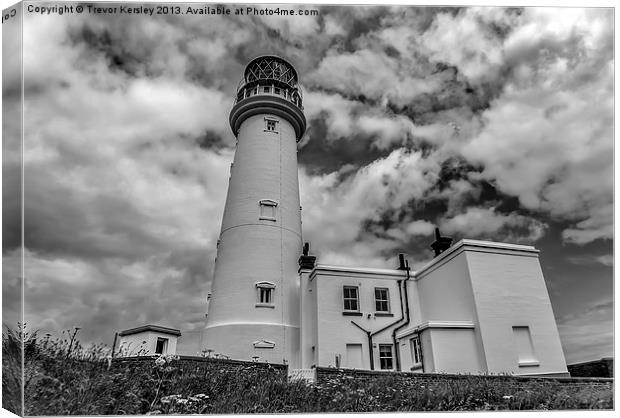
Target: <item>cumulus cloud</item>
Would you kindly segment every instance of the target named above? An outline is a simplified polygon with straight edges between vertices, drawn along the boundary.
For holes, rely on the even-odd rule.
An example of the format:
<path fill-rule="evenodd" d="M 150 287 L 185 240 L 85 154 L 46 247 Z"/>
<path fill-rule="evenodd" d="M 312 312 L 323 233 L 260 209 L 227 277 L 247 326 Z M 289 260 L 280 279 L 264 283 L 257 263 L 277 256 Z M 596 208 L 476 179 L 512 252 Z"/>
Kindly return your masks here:
<path fill-rule="evenodd" d="M 487 82 L 494 82 L 500 75 L 504 60 L 502 48 L 502 38 L 498 34 L 509 29 L 517 18 L 516 14 L 505 9 L 489 8 L 467 8 L 455 15 L 448 13 L 441 13 L 437 15 L 431 26 L 423 35 L 420 43 L 426 50 L 431 60 L 438 62 L 444 62 L 456 66 L 461 74 L 470 82 L 476 84 Z"/>
<path fill-rule="evenodd" d="M 413 76 L 407 72 L 408 68 L 401 68 L 400 61 L 383 53 L 378 53 L 371 50 L 364 49 L 349 53 L 339 53 L 335 51 L 330 51 L 315 71 L 305 78 L 310 86 L 317 85 L 323 88 L 337 91 L 350 96 L 358 96 L 362 94 L 369 98 L 379 101 L 386 100 L 391 100 L 399 104 L 403 104 L 424 93 L 430 93 L 439 88 L 441 79 L 437 77 L 423 78 Z"/>
<path fill-rule="evenodd" d="M 409 200 L 422 196 L 436 181 L 440 167 L 432 161 L 424 159 L 421 153 L 410 152 L 402 148 L 394 151 L 386 157 L 364 167 L 343 181 L 339 181 L 339 173 L 335 172 L 326 175 L 310 177 L 302 170 L 300 180 L 301 196 L 303 207 L 304 237 L 315 243 L 315 247 L 327 252 L 326 256 L 331 262 L 346 260 L 360 264 L 366 264 L 373 259 L 376 264 L 382 261 L 381 252 L 393 250 L 397 245 L 393 240 L 367 236 L 358 246 L 349 246 L 358 240 L 358 236 L 363 233 L 363 221 L 377 219 L 384 211 L 405 205 Z M 423 222 L 413 222 L 405 228 L 414 232 L 422 232 L 430 227 Z"/>
<path fill-rule="evenodd" d="M 610 94 L 612 78 L 611 49 L 605 47 L 611 27 L 608 14 L 582 10 L 555 10 L 551 18 L 551 10 L 527 9 L 521 19 L 529 18 L 528 22 L 515 29 L 505 42 L 505 53 L 515 75 L 507 80 L 502 93 L 483 114 L 484 128 L 461 149 L 467 160 L 485 165 L 481 177 L 494 183 L 501 191 L 518 197 L 523 207 L 550 213 L 555 218 L 573 221 L 575 225 L 564 232 L 565 241 L 583 244 L 600 238 L 611 239 L 612 169 L 611 165 L 613 101 Z M 590 25 L 595 29 L 591 32 L 587 30 Z M 547 24 L 552 20 L 558 24 Z"/>
<path fill-rule="evenodd" d="M 380 109 L 364 105 L 356 101 L 349 100 L 338 94 L 328 94 L 310 91 L 305 96 L 305 111 L 308 120 L 323 120 L 327 128 L 327 139 L 332 141 L 337 140 L 366 140 L 375 147 L 382 150 L 390 149 L 390 146 L 404 144 L 414 131 L 414 126 L 411 120 L 401 115 L 391 114 L 384 109 Z"/>
<path fill-rule="evenodd" d="M 547 228 L 546 224 L 535 219 L 514 213 L 506 214 L 499 213 L 493 208 L 485 208 L 469 207 L 465 212 L 449 218 L 445 219 L 441 224 L 442 231 L 447 233 L 458 234 L 463 237 L 470 238 L 479 238 L 494 241 L 518 242 L 531 243 L 541 238 Z"/>

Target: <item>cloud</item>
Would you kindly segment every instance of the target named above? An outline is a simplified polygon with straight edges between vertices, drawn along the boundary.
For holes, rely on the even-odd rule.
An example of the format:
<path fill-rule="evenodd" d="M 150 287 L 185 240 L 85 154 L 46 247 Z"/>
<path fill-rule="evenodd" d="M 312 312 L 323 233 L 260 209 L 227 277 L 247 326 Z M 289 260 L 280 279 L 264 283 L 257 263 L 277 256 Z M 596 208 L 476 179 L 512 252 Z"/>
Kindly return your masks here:
<path fill-rule="evenodd" d="M 443 220 L 440 224 L 441 231 L 445 233 L 456 234 L 468 238 L 479 238 L 492 241 L 496 241 L 533 243 L 542 237 L 547 227 L 546 224 L 535 219 L 514 213 L 507 214 L 499 213 L 493 208 L 485 208 L 469 207 L 465 212 Z"/>
<path fill-rule="evenodd" d="M 351 53 L 341 53 L 334 51 L 328 51 L 316 70 L 305 78 L 311 87 L 316 86 L 336 91 L 346 95 L 355 97 L 362 95 L 377 101 L 388 100 L 403 105 L 419 95 L 432 92 L 439 88 L 442 79 L 438 77 L 421 78 L 413 76 L 408 71 L 409 69 L 401 67 L 398 60 L 385 54 L 366 49 L 362 49 Z"/>
<path fill-rule="evenodd" d="M 411 152 L 401 148 L 393 151 L 386 157 L 378 160 L 358 170 L 355 174 L 341 181 L 338 171 L 322 176 L 309 176 L 302 170 L 300 178 L 301 197 L 303 208 L 304 236 L 313 242 L 313 247 L 321 250 L 321 260 L 327 259 L 331 262 L 346 260 L 358 264 L 366 265 L 370 262 L 377 264 L 384 260 L 380 253 L 392 251 L 398 244 L 394 239 L 384 239 L 365 235 L 363 240 L 358 240 L 358 236 L 365 233 L 364 221 L 375 220 L 385 211 L 406 205 L 411 199 L 422 196 L 436 181 L 440 166 L 433 161 L 423 158 L 421 153 Z M 425 223 L 413 223 L 406 227 L 414 232 L 429 228 Z"/>
<path fill-rule="evenodd" d="M 94 262 L 89 260 L 49 258 L 27 250 L 24 259 L 25 270 L 24 293 L 25 321 L 31 329 L 44 333 L 80 327 L 82 338 L 110 344 L 114 332 L 146 323 L 158 323 L 164 325 L 189 329 L 204 325 L 201 320 L 205 302 L 199 298 L 187 299 L 186 294 L 202 293 L 203 282 L 187 282 L 187 266 L 172 266 L 165 257 L 157 256 L 148 257 L 129 263 L 121 259 L 101 259 Z M 176 306 L 184 306 L 183 311 L 170 308 Z M 187 315 L 193 311 L 195 316 Z"/>
<path fill-rule="evenodd" d="M 391 237 L 402 242 L 406 241 L 412 237 L 418 236 L 430 236 L 434 233 L 435 225 L 427 221 L 421 220 L 416 220 L 404 225 L 404 228 L 400 227 L 394 227 L 387 230 L 386 234 Z"/>
<path fill-rule="evenodd" d="M 502 93 L 483 114 L 484 128 L 463 147 L 462 154 L 470 161 L 485 166 L 480 178 L 493 182 L 501 192 L 518 197 L 521 205 L 527 209 L 546 212 L 556 219 L 573 221 L 575 225 L 564 232 L 564 240 L 582 245 L 595 239 L 611 239 L 613 117 L 611 49 L 605 48 L 610 27 L 608 14 L 601 12 L 554 10 L 553 21 L 561 21 L 561 25 L 544 26 L 550 21 L 549 11 L 527 9 L 526 14 L 532 20 L 514 31 L 505 42 L 507 56 L 521 56 L 514 65 L 514 77 L 507 80 Z M 598 41 L 603 44 L 599 47 L 586 47 Z M 586 29 L 590 24 L 596 29 L 591 33 Z M 525 34 L 538 33 L 533 37 Z"/>
<path fill-rule="evenodd" d="M 122 29 L 117 19 L 106 23 L 95 20 L 67 19 L 67 25 L 50 25 L 48 19 L 31 18 L 25 41 L 26 102 L 24 155 L 25 187 L 25 266 L 26 320 L 31 327 L 54 331 L 80 326 L 83 338 L 111 343 L 104 337 L 115 331 L 151 321 L 190 330 L 204 327 L 204 300 L 209 289 L 219 223 L 204 220 L 221 219 L 233 141 L 226 121 L 231 95 L 192 79 L 191 60 L 179 47 L 174 38 L 186 34 L 182 28 L 162 23 L 162 44 L 172 47 L 167 53 L 151 41 L 155 36 L 149 23 Z M 131 38 L 121 44 L 110 26 L 119 25 L 118 30 Z M 160 69 L 150 59 L 161 54 L 169 58 Z M 17 253 L 5 253 L 5 266 L 19 259 Z M 143 55 L 138 51 L 137 38 L 145 40 Z M 198 295 L 184 302 L 188 294 Z"/>
<path fill-rule="evenodd" d="M 605 266 L 612 267 L 614 262 L 613 254 L 603 254 L 605 255 L 594 256 L 596 255 L 582 256 L 573 256 L 568 258 L 568 262 L 569 261 L 574 264 L 585 264 L 585 265 L 597 263 Z"/>
<path fill-rule="evenodd" d="M 594 301 L 580 311 L 558 318 L 558 328 L 568 364 L 599 359 L 606 356 L 610 356 L 613 351 L 613 322 L 612 318 L 613 302 L 607 298 Z"/>
<path fill-rule="evenodd" d="M 519 15 L 510 9 L 488 8 L 466 8 L 456 14 L 448 13 L 441 13 L 436 16 L 431 26 L 422 36 L 420 44 L 426 51 L 430 59 L 436 62 L 443 62 L 456 66 L 467 81 L 473 84 L 488 82 L 495 83 L 500 76 L 504 60 L 501 33 L 510 30 L 516 23 Z"/>
<path fill-rule="evenodd" d="M 413 133 L 415 128 L 411 120 L 401 115 L 392 114 L 384 109 L 379 109 L 365 105 L 353 100 L 349 100 L 338 94 L 328 94 L 321 92 L 310 91 L 304 96 L 305 102 L 305 112 L 308 120 L 324 120 L 327 130 L 327 139 L 332 141 L 337 140 L 366 140 L 375 147 L 381 150 L 385 150 L 395 145 L 402 145 Z"/>

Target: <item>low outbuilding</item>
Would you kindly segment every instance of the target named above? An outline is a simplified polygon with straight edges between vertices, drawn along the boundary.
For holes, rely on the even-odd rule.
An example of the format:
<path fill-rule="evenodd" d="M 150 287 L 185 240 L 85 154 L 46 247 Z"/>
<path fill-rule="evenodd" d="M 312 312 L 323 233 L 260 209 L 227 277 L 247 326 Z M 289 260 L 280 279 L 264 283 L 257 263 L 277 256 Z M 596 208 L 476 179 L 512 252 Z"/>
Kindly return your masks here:
<path fill-rule="evenodd" d="M 172 355 L 176 354 L 177 340 L 181 335 L 180 330 L 156 325 L 146 325 L 121 331 L 118 335 L 119 338 L 117 347 L 115 350 L 115 356 L 124 357 L 146 355 Z"/>

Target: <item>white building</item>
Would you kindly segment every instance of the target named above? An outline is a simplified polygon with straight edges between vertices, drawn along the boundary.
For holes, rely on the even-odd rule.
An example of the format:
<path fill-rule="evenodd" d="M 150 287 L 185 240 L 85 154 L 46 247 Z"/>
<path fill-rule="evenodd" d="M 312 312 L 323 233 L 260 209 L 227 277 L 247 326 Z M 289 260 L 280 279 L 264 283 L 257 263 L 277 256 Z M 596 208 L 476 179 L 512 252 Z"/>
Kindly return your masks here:
<path fill-rule="evenodd" d="M 451 240 L 438 236 L 433 246 L 438 256 L 418 271 L 411 271 L 402 255 L 397 269 L 378 269 L 320 265 L 302 246 L 296 143 L 303 136 L 306 124 L 296 70 L 286 61 L 276 56 L 262 56 L 251 61 L 246 68 L 230 118 L 230 125 L 238 138 L 222 225 L 204 339 L 205 348 L 241 360 L 257 359 L 306 369 L 316 365 L 381 370 L 462 373 L 509 373 L 523 375 L 567 375 L 567 369 L 536 249 L 527 246 L 468 240 L 450 246 Z"/>
<path fill-rule="evenodd" d="M 172 355 L 176 354 L 177 339 L 181 336 L 181 332 L 176 329 L 153 325 L 147 325 L 121 331 L 118 335 L 119 337 L 118 348 L 115 350 L 116 356 L 128 356 L 151 355 L 161 354 L 165 355 L 169 354 Z"/>
<path fill-rule="evenodd" d="M 309 368 L 315 365 L 365 369 L 457 373 L 507 373 L 523 375 L 566 375 L 567 371 L 557 329 L 538 258 L 538 252 L 533 247 L 472 240 L 461 240 L 419 270 L 409 274 L 405 266 L 392 270 L 342 267 L 306 264 L 300 269 L 301 329 L 301 368 Z"/>

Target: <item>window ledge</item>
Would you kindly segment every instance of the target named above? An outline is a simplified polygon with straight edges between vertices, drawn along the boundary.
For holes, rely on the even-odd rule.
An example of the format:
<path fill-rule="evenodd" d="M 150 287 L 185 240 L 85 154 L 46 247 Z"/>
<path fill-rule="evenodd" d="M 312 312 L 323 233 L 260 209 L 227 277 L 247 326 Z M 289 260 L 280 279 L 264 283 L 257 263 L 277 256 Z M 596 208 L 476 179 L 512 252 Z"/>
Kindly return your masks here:
<path fill-rule="evenodd" d="M 360 312 L 348 311 L 343 311 L 342 314 L 344 316 L 361 316 L 364 314 Z"/>
<path fill-rule="evenodd" d="M 264 132 L 274 133 L 278 133 L 278 131 L 274 131 L 268 130 L 265 129 Z"/>
<path fill-rule="evenodd" d="M 276 220 L 276 218 L 275 217 L 271 217 L 261 216 L 260 215 L 259 220 L 266 220 L 275 222 Z"/>
<path fill-rule="evenodd" d="M 275 306 L 274 304 L 262 303 L 257 303 L 256 302 L 255 307 L 271 308 L 275 308 Z"/>
<path fill-rule="evenodd" d="M 376 312 L 373 314 L 377 317 L 394 317 L 394 315 L 393 313 L 385 312 Z"/>
<path fill-rule="evenodd" d="M 521 361 L 517 364 L 519 364 L 519 367 L 526 367 L 539 366 L 540 364 L 540 362 L 536 360 L 530 360 L 526 361 Z"/>
<path fill-rule="evenodd" d="M 409 369 L 412 371 L 419 370 L 423 368 L 423 365 L 421 364 L 417 364 L 413 366 Z"/>

